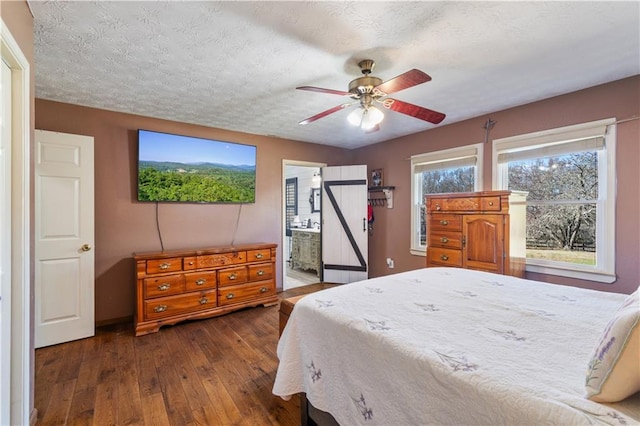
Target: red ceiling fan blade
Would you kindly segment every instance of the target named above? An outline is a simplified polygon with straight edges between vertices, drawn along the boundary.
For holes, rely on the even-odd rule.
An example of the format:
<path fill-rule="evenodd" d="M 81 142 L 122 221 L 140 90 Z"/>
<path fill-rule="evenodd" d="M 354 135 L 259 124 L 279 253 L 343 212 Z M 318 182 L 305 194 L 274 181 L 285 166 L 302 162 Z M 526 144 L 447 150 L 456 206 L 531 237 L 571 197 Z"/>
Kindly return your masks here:
<path fill-rule="evenodd" d="M 445 118 L 445 114 L 412 104 L 391 98 L 386 98 L 380 102 L 387 109 L 402 113 L 434 124 L 438 124 Z"/>
<path fill-rule="evenodd" d="M 296 89 L 323 93 L 333 94 L 345 96 L 351 95 L 351 93 L 332 89 L 328 89 L 310 86 L 299 86 L 301 87 L 296 87 Z"/>
<path fill-rule="evenodd" d="M 390 94 L 427 82 L 431 80 L 431 77 L 422 71 L 415 69 L 413 69 L 384 82 L 377 86 L 374 90 L 378 90 L 386 94 Z"/>
<path fill-rule="evenodd" d="M 346 103 L 337 106 L 328 110 L 322 112 L 306 119 L 299 122 L 299 124 L 304 125 L 308 124 L 317 120 L 347 107 L 353 104 L 354 103 Z"/>

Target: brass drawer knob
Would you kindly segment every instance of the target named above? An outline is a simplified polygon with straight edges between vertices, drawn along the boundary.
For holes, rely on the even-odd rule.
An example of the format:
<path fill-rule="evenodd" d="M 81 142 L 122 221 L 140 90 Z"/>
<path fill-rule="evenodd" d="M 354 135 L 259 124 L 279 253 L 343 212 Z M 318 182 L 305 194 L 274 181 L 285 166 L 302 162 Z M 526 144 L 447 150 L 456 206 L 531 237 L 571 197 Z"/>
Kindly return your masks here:
<path fill-rule="evenodd" d="M 169 290 L 171 286 L 171 284 L 169 283 L 164 283 L 158 286 L 158 290 L 163 291 Z"/>
<path fill-rule="evenodd" d="M 260 290 L 261 293 L 265 293 L 269 290 L 265 287 L 261 287 Z"/>
<path fill-rule="evenodd" d="M 494 204 L 491 200 L 489 203 L 489 206 L 493 206 Z"/>
<path fill-rule="evenodd" d="M 257 253 L 255 257 L 258 259 L 262 259 L 263 258 L 263 254 L 261 253 Z"/>
<path fill-rule="evenodd" d="M 167 305 L 157 305 L 159 306 L 154 307 L 154 312 L 157 313 L 163 312 L 167 310 Z"/>
<path fill-rule="evenodd" d="M 443 255 L 440 256 L 441 260 L 446 261 L 450 258 L 448 256 L 443 254 Z"/>
<path fill-rule="evenodd" d="M 445 226 L 449 224 L 448 220 L 440 220 L 440 224 Z"/>
<path fill-rule="evenodd" d="M 447 237 L 441 237 L 441 242 L 444 243 L 448 243 L 449 241 Z"/>
<path fill-rule="evenodd" d="M 207 302 L 208 304 L 208 299 L 206 297 L 202 297 L 199 302 L 202 305 L 206 304 Z"/>
<path fill-rule="evenodd" d="M 172 265 L 169 263 L 163 263 L 159 265 L 159 269 L 161 270 L 165 270 L 169 268 Z"/>
<path fill-rule="evenodd" d="M 229 275 L 228 279 L 231 280 L 235 280 L 237 277 L 238 276 L 234 273 L 233 273 Z"/>
<path fill-rule="evenodd" d="M 436 204 L 436 210 L 441 210 L 441 206 L 438 204 Z"/>
<path fill-rule="evenodd" d="M 206 279 L 199 279 L 195 281 L 195 284 L 199 286 L 204 285 L 206 283 Z"/>
<path fill-rule="evenodd" d="M 232 299 L 234 298 L 234 294 L 232 293 L 228 293 L 226 296 L 227 299 Z"/>
<path fill-rule="evenodd" d="M 257 275 L 260 276 L 264 275 L 264 271 L 263 270 L 259 270 L 258 272 L 257 270 Z"/>

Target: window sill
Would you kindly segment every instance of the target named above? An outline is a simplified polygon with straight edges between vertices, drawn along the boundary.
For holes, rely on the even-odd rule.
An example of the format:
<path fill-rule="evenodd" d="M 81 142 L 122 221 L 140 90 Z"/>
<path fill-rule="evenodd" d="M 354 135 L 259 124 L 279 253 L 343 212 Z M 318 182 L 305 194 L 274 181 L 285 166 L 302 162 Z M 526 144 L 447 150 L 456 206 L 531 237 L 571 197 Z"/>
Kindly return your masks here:
<path fill-rule="evenodd" d="M 413 255 L 419 256 L 426 257 L 426 250 L 424 249 L 417 249 L 411 248 L 409 252 Z"/>
<path fill-rule="evenodd" d="M 599 271 L 594 271 L 569 269 L 556 266 L 546 265 L 536 265 L 527 263 L 525 270 L 529 272 L 566 277 L 590 281 L 600 282 L 610 284 L 616 281 L 616 275 Z"/>

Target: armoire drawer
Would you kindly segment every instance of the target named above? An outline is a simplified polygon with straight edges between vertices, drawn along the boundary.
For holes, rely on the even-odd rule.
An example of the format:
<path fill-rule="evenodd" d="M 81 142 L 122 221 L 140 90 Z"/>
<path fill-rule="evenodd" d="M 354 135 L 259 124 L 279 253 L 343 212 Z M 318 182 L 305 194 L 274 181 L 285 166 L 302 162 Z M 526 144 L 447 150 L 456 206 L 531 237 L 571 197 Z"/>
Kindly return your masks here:
<path fill-rule="evenodd" d="M 462 267 L 462 251 L 460 250 L 433 247 L 429 247 L 427 251 L 428 260 L 429 264 L 436 264 L 444 266 L 455 266 Z"/>
<path fill-rule="evenodd" d="M 433 214 L 429 216 L 429 229 L 432 231 L 438 230 L 439 231 L 462 231 L 462 218 L 460 215 L 450 214 Z"/>
<path fill-rule="evenodd" d="M 462 249 L 462 232 L 451 232 L 434 232 L 429 235 L 429 239 L 428 244 L 429 247 L 439 247 L 457 249 Z"/>

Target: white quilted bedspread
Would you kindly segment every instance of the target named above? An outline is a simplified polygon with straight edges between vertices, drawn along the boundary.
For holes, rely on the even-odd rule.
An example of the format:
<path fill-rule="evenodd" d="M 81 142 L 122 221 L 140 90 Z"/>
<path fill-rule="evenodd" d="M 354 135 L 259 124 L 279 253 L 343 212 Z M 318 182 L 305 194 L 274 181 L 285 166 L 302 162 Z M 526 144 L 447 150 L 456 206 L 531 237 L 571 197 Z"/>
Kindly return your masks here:
<path fill-rule="evenodd" d="M 637 395 L 621 403 L 604 405 L 584 399 L 585 373 L 590 356 L 604 328 L 624 299 L 624 295 L 581 289 L 456 268 L 427 268 L 340 286 L 308 295 L 296 304 L 278 346 L 279 367 L 272 393 L 285 398 L 303 391 L 315 407 L 331 413 L 341 425 L 539 425 L 640 424 L 640 399 Z"/>

